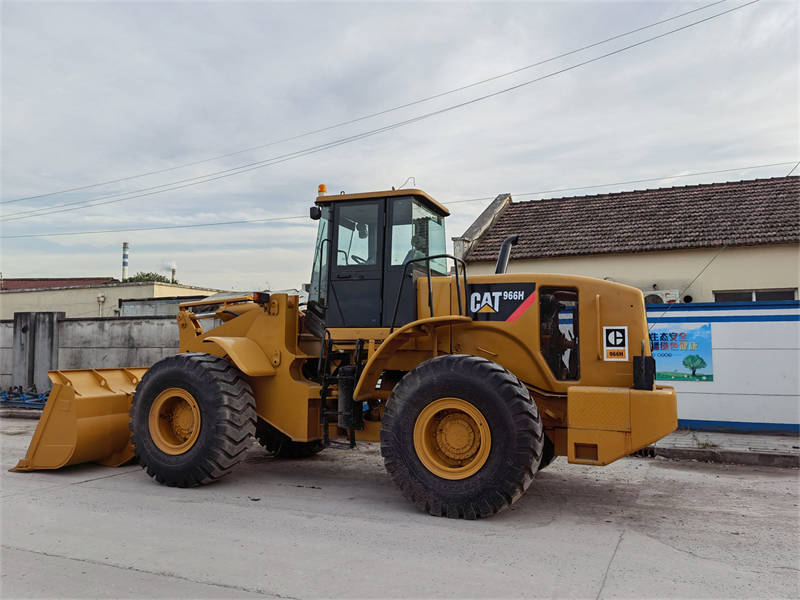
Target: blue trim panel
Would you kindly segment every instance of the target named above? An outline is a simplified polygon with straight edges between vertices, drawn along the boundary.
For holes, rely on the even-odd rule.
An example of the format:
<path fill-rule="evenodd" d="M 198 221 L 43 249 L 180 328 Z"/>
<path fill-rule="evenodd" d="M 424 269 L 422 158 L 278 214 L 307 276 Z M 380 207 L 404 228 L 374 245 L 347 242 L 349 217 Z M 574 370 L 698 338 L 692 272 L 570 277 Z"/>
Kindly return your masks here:
<path fill-rule="evenodd" d="M 800 314 L 790 315 L 777 315 L 753 315 L 749 316 L 745 315 L 728 316 L 684 317 L 677 316 L 657 318 L 656 316 L 647 315 L 652 318 L 647 320 L 651 325 L 655 323 L 690 323 L 694 322 L 698 323 L 715 322 L 775 322 L 800 321 Z"/>
<path fill-rule="evenodd" d="M 733 309 L 738 310 L 746 309 L 751 310 L 800 308 L 800 300 L 789 300 L 785 301 L 743 302 L 718 302 L 682 304 L 675 303 L 673 304 L 650 304 L 645 306 L 647 311 L 663 311 L 667 307 L 671 307 L 668 312 L 677 311 L 718 310 L 729 310 Z"/>
<path fill-rule="evenodd" d="M 796 312 L 800 307 L 800 301 L 775 301 L 769 302 L 700 303 L 694 304 L 651 305 L 645 306 L 649 324 L 660 323 L 692 323 L 715 322 L 795 322 L 800 321 L 800 315 Z M 705 316 L 694 316 L 696 312 L 717 313 L 713 315 Z M 752 311 L 769 311 L 769 313 L 760 315 L 748 314 Z"/>
<path fill-rule="evenodd" d="M 714 432 L 714 431 L 725 432 L 760 433 L 800 433 L 800 424 L 759 423 L 718 421 L 692 420 L 678 419 L 678 428 L 683 429 Z"/>

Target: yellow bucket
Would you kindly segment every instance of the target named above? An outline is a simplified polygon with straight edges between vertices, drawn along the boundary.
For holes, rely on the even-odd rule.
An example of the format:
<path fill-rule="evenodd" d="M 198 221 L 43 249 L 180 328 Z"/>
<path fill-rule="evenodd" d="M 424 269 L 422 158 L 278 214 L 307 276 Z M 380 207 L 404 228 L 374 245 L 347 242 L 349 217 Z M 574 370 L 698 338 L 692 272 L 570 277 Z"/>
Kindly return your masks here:
<path fill-rule="evenodd" d="M 95 462 L 107 466 L 120 466 L 133 458 L 134 454 L 130 443 L 129 416 L 132 395 L 147 368 L 112 369 L 53 371 L 47 373 L 54 385 L 40 419 L 25 458 L 10 470 L 16 472 L 59 468 L 87 462 Z"/>

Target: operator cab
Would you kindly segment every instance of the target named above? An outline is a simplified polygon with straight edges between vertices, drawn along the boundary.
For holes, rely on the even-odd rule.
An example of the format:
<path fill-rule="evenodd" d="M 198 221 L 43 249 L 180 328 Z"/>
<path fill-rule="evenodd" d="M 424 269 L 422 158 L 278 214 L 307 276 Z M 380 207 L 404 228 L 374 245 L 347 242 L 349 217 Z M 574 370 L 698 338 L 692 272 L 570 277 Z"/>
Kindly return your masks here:
<path fill-rule="evenodd" d="M 444 218 L 450 214 L 448 210 L 424 192 L 415 189 L 358 194 L 326 195 L 324 186 L 320 186 L 320 193 L 311 212 L 312 219 L 319 219 L 319 225 L 306 314 L 306 329 L 321 338 L 326 328 L 375 328 L 391 326 L 404 269 L 408 261 L 446 253 Z M 395 323 L 398 327 L 416 319 L 415 282 L 418 276 L 427 276 L 426 261 L 410 264 L 405 270 L 408 280 L 403 286 Z M 430 261 L 431 276 L 447 275 L 446 259 L 438 258 Z"/>

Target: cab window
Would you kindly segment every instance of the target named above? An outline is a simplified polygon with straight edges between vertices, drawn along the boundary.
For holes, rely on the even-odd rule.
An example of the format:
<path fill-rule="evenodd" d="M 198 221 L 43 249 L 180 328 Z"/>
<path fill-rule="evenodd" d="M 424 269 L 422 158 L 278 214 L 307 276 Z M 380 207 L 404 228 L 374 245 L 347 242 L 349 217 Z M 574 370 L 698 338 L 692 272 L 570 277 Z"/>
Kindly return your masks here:
<path fill-rule="evenodd" d="M 540 351 L 556 380 L 576 380 L 580 378 L 579 347 L 578 290 L 573 288 L 561 288 L 545 287 L 540 290 Z"/>
<path fill-rule="evenodd" d="M 391 241 L 391 259 L 390 266 L 401 266 L 410 260 L 432 256 L 446 253 L 446 241 L 444 229 L 444 219 L 423 205 L 413 197 L 394 199 L 393 206 Z M 431 271 L 437 275 L 446 275 L 446 259 L 436 259 L 431 262 Z M 426 268 L 424 262 L 419 265 Z"/>

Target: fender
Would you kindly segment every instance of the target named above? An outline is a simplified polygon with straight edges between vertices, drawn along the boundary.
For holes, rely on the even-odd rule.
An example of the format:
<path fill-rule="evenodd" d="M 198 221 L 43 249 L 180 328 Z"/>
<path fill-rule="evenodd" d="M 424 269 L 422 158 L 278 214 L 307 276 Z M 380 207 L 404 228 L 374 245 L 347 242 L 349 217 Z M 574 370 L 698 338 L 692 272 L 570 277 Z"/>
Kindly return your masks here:
<path fill-rule="evenodd" d="M 242 337 L 229 337 L 211 336 L 204 339 L 204 343 L 215 343 L 245 375 L 254 377 L 263 376 L 276 376 L 276 370 L 260 346 L 250 338 Z"/>
<path fill-rule="evenodd" d="M 470 323 L 473 319 L 463 316 L 443 316 L 424 318 L 407 324 L 396 330 L 385 339 L 368 361 L 356 386 L 353 398 L 358 401 L 370 398 L 381 375 L 383 367 L 392 355 L 411 338 L 430 335 L 430 332 L 439 327 Z"/>

